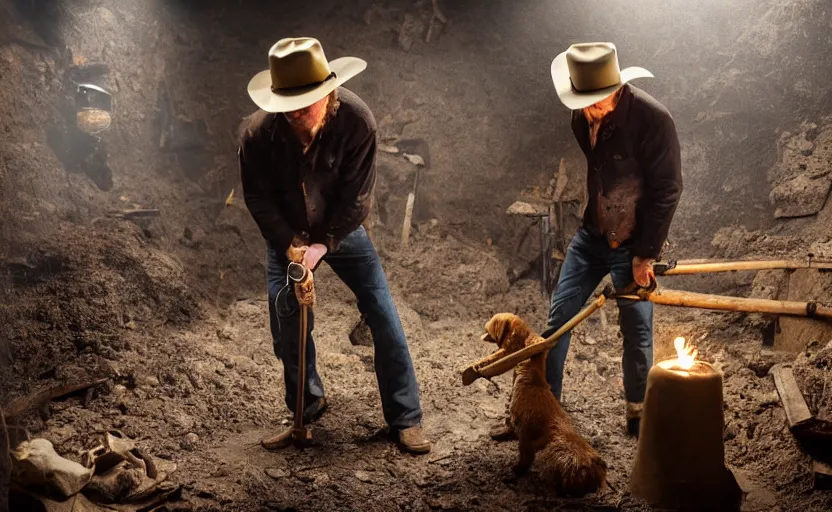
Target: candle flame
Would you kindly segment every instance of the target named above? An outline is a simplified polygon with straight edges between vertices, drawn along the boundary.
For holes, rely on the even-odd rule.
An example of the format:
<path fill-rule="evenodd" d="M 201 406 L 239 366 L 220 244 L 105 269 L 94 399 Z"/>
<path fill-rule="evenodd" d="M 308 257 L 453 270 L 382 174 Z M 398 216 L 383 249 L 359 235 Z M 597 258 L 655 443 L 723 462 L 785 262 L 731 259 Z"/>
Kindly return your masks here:
<path fill-rule="evenodd" d="M 678 367 L 684 370 L 688 370 L 692 368 L 695 362 L 695 359 L 698 354 L 697 349 L 687 343 L 684 337 L 677 337 L 674 341 L 674 346 L 677 353 Z"/>

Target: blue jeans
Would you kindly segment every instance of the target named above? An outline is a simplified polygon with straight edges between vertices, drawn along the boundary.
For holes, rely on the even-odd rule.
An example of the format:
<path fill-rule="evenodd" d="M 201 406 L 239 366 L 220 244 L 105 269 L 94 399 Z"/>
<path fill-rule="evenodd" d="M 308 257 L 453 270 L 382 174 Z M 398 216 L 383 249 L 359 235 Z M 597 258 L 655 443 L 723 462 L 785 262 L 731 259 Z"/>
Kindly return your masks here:
<path fill-rule="evenodd" d="M 356 296 L 359 310 L 364 316 L 372 334 L 374 345 L 374 364 L 380 392 L 385 421 L 393 428 L 400 429 L 420 424 L 422 417 L 418 386 L 404 331 L 378 255 L 364 228 L 360 227 L 345 238 L 337 251 L 325 255 L 323 259 Z M 279 254 L 267 242 L 267 270 L 270 322 L 275 354 L 283 362 L 286 406 L 294 413 L 297 392 L 299 312 L 293 293 L 286 302 L 281 296 L 281 304 L 289 303 L 289 311 L 279 311 L 276 302 L 279 292 L 287 283 L 286 273 L 288 262 L 285 254 Z M 313 310 L 308 316 L 307 350 L 306 359 L 305 412 L 309 412 L 319 398 L 324 396 L 324 387 L 316 368 L 316 352 L 312 333 L 314 326 Z"/>
<path fill-rule="evenodd" d="M 569 244 L 556 289 L 551 300 L 547 327 L 541 336 L 548 337 L 580 311 L 602 279 L 609 273 L 616 289 L 621 289 L 633 283 L 632 256 L 626 244 L 613 250 L 602 235 L 597 235 L 582 226 Z M 653 336 L 652 332 L 653 304 L 647 301 L 618 300 L 620 326 L 623 336 L 623 379 L 626 401 L 638 403 L 643 402 L 646 389 L 647 376 L 653 360 Z M 567 332 L 549 353 L 547 361 L 547 379 L 555 396 L 560 400 L 561 396 L 564 365 L 570 344 L 571 333 Z"/>

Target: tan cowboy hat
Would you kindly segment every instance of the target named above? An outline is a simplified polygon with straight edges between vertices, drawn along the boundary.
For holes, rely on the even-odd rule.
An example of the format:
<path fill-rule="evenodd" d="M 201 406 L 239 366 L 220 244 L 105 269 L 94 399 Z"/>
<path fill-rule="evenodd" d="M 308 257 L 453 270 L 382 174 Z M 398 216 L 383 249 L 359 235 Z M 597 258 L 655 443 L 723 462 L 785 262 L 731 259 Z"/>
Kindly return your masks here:
<path fill-rule="evenodd" d="M 625 84 L 633 79 L 655 76 L 649 71 L 640 67 L 629 67 L 620 71 L 616 49 L 613 43 L 596 42 L 573 44 L 553 60 L 551 67 L 552 78 L 559 98 L 564 105 L 573 110 L 585 108 L 613 94 Z"/>
<path fill-rule="evenodd" d="M 274 113 L 287 112 L 303 109 L 324 98 L 339 86 L 365 69 L 367 64 L 364 60 L 353 57 L 342 57 L 328 62 L 318 39 L 307 37 L 281 39 L 269 49 L 269 68 L 255 75 L 248 84 L 248 93 L 256 105 L 265 111 Z"/>

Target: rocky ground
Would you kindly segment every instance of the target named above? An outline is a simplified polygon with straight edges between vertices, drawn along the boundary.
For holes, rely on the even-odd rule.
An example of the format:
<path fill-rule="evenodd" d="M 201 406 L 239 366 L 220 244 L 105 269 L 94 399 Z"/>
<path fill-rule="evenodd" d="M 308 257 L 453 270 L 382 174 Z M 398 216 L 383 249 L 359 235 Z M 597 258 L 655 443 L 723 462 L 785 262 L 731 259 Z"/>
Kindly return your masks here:
<path fill-rule="evenodd" d="M 642 510 L 640 502 L 627 494 L 627 482 L 637 443 L 624 435 L 620 348 L 613 305 L 606 306 L 607 326 L 594 316 L 576 330 L 567 368 L 564 404 L 578 427 L 609 463 L 611 489 L 582 500 L 563 500 L 551 494 L 534 474 L 514 482 L 509 478 L 517 443 L 496 443 L 487 436 L 488 428 L 502 417 L 508 390 L 508 375 L 462 387 L 457 370 L 490 351 L 479 339 L 484 322 L 496 311 L 516 311 L 535 326 L 542 326 L 547 306 L 536 281 L 523 280 L 508 288 L 505 267 L 483 246 L 445 235 L 438 226 L 425 225 L 416 231 L 411 249 L 402 251 L 393 237 L 376 235 L 408 337 L 421 388 L 426 430 L 435 444 L 431 453 L 421 458 L 403 454 L 385 437 L 372 361 L 372 348 L 351 345 L 347 336 L 358 315 L 352 296 L 325 266 L 318 274 L 319 301 L 315 334 L 320 368 L 332 406 L 314 427 L 314 445 L 304 451 L 265 452 L 258 444 L 260 437 L 285 426 L 289 419 L 282 401 L 282 367 L 272 354 L 267 324 L 267 304 L 263 294 L 242 295 L 220 310 L 198 305 L 189 292 L 178 263 L 155 251 L 153 242 L 129 222 L 121 221 L 92 244 L 90 234 L 61 236 L 62 262 L 47 250 L 29 266 L 53 269 L 51 275 L 29 275 L 15 302 L 26 306 L 8 331 L 15 354 L 28 349 L 29 357 L 16 359 L 15 375 L 31 377 L 7 384 L 15 395 L 42 384 L 105 377 L 109 380 L 85 406 L 79 397 L 55 402 L 46 421 L 33 414 L 26 423 L 32 436 L 48 438 L 62 455 L 75 459 L 100 430 L 118 428 L 154 456 L 176 462 L 178 469 L 171 479 L 184 487 L 182 499 L 167 506 L 173 510 Z M 724 371 L 726 463 L 752 479 L 767 510 L 826 510 L 832 503 L 829 493 L 811 491 L 810 461 L 794 443 L 768 370 L 774 363 L 795 359 L 765 350 L 758 320 L 738 314 L 659 308 L 656 318 L 657 356 L 667 355 L 671 339 L 682 334 L 699 347 L 701 357 Z M 816 344 L 798 357 L 798 376 L 812 410 L 828 414 L 827 368 L 829 349 Z"/>

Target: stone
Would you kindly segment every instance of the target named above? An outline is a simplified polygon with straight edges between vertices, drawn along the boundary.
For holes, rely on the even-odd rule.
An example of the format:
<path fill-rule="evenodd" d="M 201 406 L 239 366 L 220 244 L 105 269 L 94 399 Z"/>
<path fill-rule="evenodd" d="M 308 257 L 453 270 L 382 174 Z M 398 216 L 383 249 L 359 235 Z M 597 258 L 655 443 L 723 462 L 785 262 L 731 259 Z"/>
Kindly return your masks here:
<path fill-rule="evenodd" d="M 373 482 L 373 478 L 369 472 L 361 470 L 359 470 L 355 472 L 355 477 L 360 481 L 366 483 L 371 483 Z"/>
<path fill-rule="evenodd" d="M 423 158 L 418 154 L 414 154 L 404 153 L 403 155 L 406 160 L 412 164 L 421 167 L 425 167 L 425 162 Z"/>
<path fill-rule="evenodd" d="M 276 480 L 282 479 L 290 476 L 290 472 L 282 469 L 276 468 L 268 468 L 264 471 L 268 476 Z"/>
<path fill-rule="evenodd" d="M 192 432 L 187 434 L 186 434 L 180 442 L 181 448 L 189 451 L 193 451 L 196 447 L 196 446 L 199 441 L 199 436 Z"/>
<path fill-rule="evenodd" d="M 765 512 L 776 509 L 777 499 L 775 495 L 770 491 L 756 484 L 746 472 L 732 468 L 732 472 L 743 494 L 743 501 L 741 507 L 741 512 Z"/>
<path fill-rule="evenodd" d="M 76 494 L 89 482 L 92 470 L 87 468 L 76 462 L 64 458 L 56 453 L 51 442 L 45 439 L 39 438 L 21 443 L 17 448 L 11 451 L 13 466 L 13 481 L 23 487 L 28 488 L 44 488 L 59 495 L 67 498 Z"/>
<path fill-rule="evenodd" d="M 323 473 L 314 478 L 313 487 L 316 489 L 320 489 L 326 487 L 330 484 L 331 480 L 330 476 L 326 473 Z"/>
<path fill-rule="evenodd" d="M 801 174 L 789 180 L 775 186 L 770 193 L 770 200 L 776 208 L 775 213 L 775 218 L 787 218 L 808 216 L 817 214 L 824 207 L 832 185 L 832 173 L 813 178 L 806 174 Z"/>

